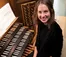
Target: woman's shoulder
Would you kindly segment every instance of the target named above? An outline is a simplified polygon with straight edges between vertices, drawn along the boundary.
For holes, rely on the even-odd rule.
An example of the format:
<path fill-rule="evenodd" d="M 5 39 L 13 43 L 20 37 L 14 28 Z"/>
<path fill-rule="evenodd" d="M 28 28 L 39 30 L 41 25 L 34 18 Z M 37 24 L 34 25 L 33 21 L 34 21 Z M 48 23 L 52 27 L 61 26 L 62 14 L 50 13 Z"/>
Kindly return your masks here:
<path fill-rule="evenodd" d="M 63 37 L 62 30 L 57 22 L 54 22 L 51 26 L 51 32 L 54 32 L 52 33 L 56 36 L 54 37 L 60 37 L 57 39 L 61 38 L 59 39 L 63 39 Z"/>
<path fill-rule="evenodd" d="M 61 31 L 62 33 L 62 30 L 59 24 L 55 21 L 51 24 L 51 28 L 58 32 Z"/>

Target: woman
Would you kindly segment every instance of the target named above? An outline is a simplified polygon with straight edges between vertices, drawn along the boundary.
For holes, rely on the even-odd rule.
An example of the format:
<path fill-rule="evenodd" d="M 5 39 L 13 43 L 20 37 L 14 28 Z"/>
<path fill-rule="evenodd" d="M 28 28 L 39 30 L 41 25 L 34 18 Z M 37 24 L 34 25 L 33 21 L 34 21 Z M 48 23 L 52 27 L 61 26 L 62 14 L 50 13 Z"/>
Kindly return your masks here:
<path fill-rule="evenodd" d="M 55 16 L 52 2 L 49 0 L 38 0 L 35 7 L 33 16 L 34 24 L 35 27 L 39 29 L 37 29 L 38 33 L 37 31 L 37 36 L 35 45 L 34 56 L 32 57 L 61 57 L 61 53 L 63 45 L 63 38 L 62 31 L 60 27 L 55 21 Z"/>

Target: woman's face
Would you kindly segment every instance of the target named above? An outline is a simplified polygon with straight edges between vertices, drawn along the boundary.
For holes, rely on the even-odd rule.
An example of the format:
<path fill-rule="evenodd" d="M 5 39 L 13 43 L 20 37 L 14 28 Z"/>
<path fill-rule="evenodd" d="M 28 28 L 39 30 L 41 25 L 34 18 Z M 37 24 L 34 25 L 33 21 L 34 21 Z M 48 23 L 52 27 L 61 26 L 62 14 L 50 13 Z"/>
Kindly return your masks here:
<path fill-rule="evenodd" d="M 39 20 L 44 23 L 48 23 L 47 22 L 50 18 L 50 12 L 48 8 L 45 4 L 39 4 L 38 9 L 37 8 L 38 12 L 37 10 L 38 18 Z"/>

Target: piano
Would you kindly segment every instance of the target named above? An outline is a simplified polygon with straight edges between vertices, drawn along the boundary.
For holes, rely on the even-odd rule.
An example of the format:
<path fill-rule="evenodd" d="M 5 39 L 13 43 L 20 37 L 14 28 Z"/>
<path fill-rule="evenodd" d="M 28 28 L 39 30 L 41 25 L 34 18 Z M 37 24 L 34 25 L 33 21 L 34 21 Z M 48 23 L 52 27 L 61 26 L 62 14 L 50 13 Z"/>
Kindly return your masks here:
<path fill-rule="evenodd" d="M 34 34 L 34 30 L 30 29 L 28 26 L 24 26 L 22 23 L 18 22 L 16 22 L 17 18 L 16 20 L 12 22 L 12 23 L 8 28 L 4 35 L 3 35 L 1 39 L 0 37 L 0 57 L 22 57 L 24 54 L 24 52 L 27 47 L 31 42 L 33 40 Z"/>

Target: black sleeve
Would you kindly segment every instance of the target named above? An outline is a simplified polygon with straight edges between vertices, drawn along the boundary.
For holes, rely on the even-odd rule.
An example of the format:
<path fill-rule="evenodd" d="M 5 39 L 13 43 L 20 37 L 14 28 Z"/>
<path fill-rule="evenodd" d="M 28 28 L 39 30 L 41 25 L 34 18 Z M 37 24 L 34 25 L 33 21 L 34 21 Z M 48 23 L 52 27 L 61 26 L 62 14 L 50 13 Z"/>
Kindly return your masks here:
<path fill-rule="evenodd" d="M 61 57 L 62 50 L 63 44 L 63 39 L 62 30 L 60 29 L 55 31 L 54 31 L 52 36 L 53 40 L 53 43 L 51 44 L 53 44 L 51 52 L 52 52 L 52 57 Z"/>

